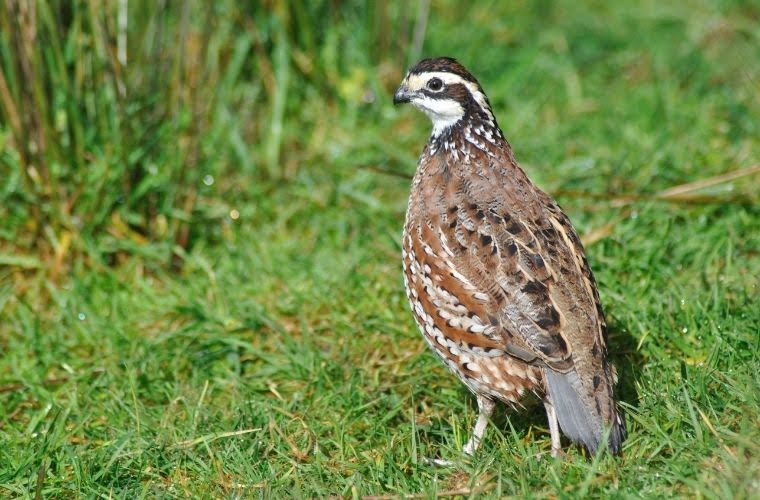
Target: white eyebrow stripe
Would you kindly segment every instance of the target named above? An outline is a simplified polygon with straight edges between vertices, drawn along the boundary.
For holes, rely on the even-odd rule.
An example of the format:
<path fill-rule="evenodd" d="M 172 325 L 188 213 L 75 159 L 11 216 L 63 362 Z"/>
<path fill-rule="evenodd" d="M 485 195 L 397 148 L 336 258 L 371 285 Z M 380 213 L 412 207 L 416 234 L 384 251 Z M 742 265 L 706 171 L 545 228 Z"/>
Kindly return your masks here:
<path fill-rule="evenodd" d="M 449 72 L 423 72 L 416 74 L 410 74 L 408 78 L 408 82 L 410 90 L 418 90 L 424 87 L 431 78 L 437 77 L 447 84 L 461 83 L 464 84 L 469 82 L 460 76 Z"/>

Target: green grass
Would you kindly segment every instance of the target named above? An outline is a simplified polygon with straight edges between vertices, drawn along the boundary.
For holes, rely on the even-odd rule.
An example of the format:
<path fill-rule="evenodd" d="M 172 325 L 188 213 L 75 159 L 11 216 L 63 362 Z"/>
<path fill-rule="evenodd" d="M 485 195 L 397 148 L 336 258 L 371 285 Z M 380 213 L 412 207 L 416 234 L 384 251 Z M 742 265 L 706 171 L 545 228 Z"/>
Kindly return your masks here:
<path fill-rule="evenodd" d="M 457 56 L 479 77 L 519 158 L 535 181 L 556 196 L 586 240 L 610 326 L 611 355 L 618 367 L 630 434 L 622 457 L 588 458 L 571 446 L 564 461 L 552 461 L 547 426 L 540 406 L 518 414 L 500 412 L 476 458 L 453 469 L 427 466 L 423 457 L 457 458 L 477 415 L 473 398 L 425 347 L 415 327 L 402 290 L 399 242 L 410 176 L 430 127 L 425 117 L 409 108 L 393 108 L 389 98 L 414 54 L 420 7 L 339 1 L 339 11 L 311 2 L 283 1 L 245 11 L 231 1 L 158 11 L 149 3 L 129 2 L 129 63 L 122 68 L 115 53 L 117 2 L 102 12 L 85 1 L 60 11 L 37 4 L 38 36 L 60 42 L 33 46 L 34 81 L 19 75 L 19 51 L 29 46 L 13 37 L 14 17 L 0 11 L 0 64 L 9 92 L 0 102 L 0 390 L 0 497 L 304 497 L 460 493 L 464 496 L 574 497 L 578 496 L 747 498 L 760 496 L 760 173 L 724 181 L 677 196 L 662 195 L 669 188 L 760 164 L 760 4 L 735 1 L 643 2 L 481 2 L 470 8 L 448 1 L 432 2 L 422 54 Z M 43 134 L 45 148 L 28 146 L 34 134 Z"/>

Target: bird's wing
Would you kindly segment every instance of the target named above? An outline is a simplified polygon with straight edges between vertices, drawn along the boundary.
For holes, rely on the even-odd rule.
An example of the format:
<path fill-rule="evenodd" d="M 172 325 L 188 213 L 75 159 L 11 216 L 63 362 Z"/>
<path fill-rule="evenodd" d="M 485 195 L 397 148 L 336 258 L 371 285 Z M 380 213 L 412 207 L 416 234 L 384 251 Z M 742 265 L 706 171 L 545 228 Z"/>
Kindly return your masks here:
<path fill-rule="evenodd" d="M 441 315 L 458 330 L 475 335 L 481 341 L 528 362 L 539 362 L 561 372 L 573 367 L 572 350 L 587 343 L 590 349 L 603 347 L 603 320 L 594 283 L 579 240 L 566 217 L 551 199 L 532 185 L 519 168 L 515 167 L 523 177 L 514 173 L 509 181 L 515 183 L 510 190 L 494 189 L 492 183 L 480 187 L 477 180 L 459 184 L 452 181 L 445 190 L 437 193 L 437 205 L 445 208 L 419 226 L 421 239 L 428 248 L 420 248 L 416 254 L 426 256 L 424 264 L 430 268 L 433 284 L 446 292 L 435 306 Z M 600 338 L 579 339 L 585 335 Z M 462 320 L 463 310 L 468 315 Z"/>

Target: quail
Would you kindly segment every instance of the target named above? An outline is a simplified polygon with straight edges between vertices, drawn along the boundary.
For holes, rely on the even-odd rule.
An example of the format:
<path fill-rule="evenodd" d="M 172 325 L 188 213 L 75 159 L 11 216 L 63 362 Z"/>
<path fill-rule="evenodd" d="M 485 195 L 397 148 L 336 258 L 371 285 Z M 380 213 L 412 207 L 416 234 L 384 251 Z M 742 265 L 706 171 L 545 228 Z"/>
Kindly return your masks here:
<path fill-rule="evenodd" d="M 471 456 L 480 444 L 492 412 L 499 400 L 515 408 L 524 393 L 533 392 L 541 396 L 547 414 L 553 457 L 561 453 L 560 432 L 592 453 L 605 447 L 617 455 L 626 436 L 625 423 L 613 397 L 614 369 L 607 359 L 606 324 L 594 278 L 578 236 L 565 213 L 551 197 L 533 184 L 517 161 L 494 116 L 488 98 L 474 76 L 452 57 L 423 59 L 411 68 L 394 94 L 393 104 L 410 103 L 425 112 L 432 121 L 432 132 L 417 165 L 408 204 L 402 242 L 404 284 L 416 323 L 429 346 L 476 397 L 479 413 L 474 429 L 462 452 Z"/>

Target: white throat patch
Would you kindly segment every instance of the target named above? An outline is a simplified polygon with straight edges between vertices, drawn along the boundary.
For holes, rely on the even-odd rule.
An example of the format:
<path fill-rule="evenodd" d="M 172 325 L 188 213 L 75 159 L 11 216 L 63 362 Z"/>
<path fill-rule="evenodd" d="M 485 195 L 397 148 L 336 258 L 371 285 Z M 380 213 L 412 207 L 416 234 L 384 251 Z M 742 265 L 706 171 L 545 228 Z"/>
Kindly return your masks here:
<path fill-rule="evenodd" d="M 433 136 L 437 137 L 448 128 L 454 125 L 462 119 L 464 115 L 464 110 L 458 102 L 452 99 L 435 99 L 424 96 L 412 98 L 411 103 L 418 108 L 425 112 L 432 122 L 433 126 Z"/>

